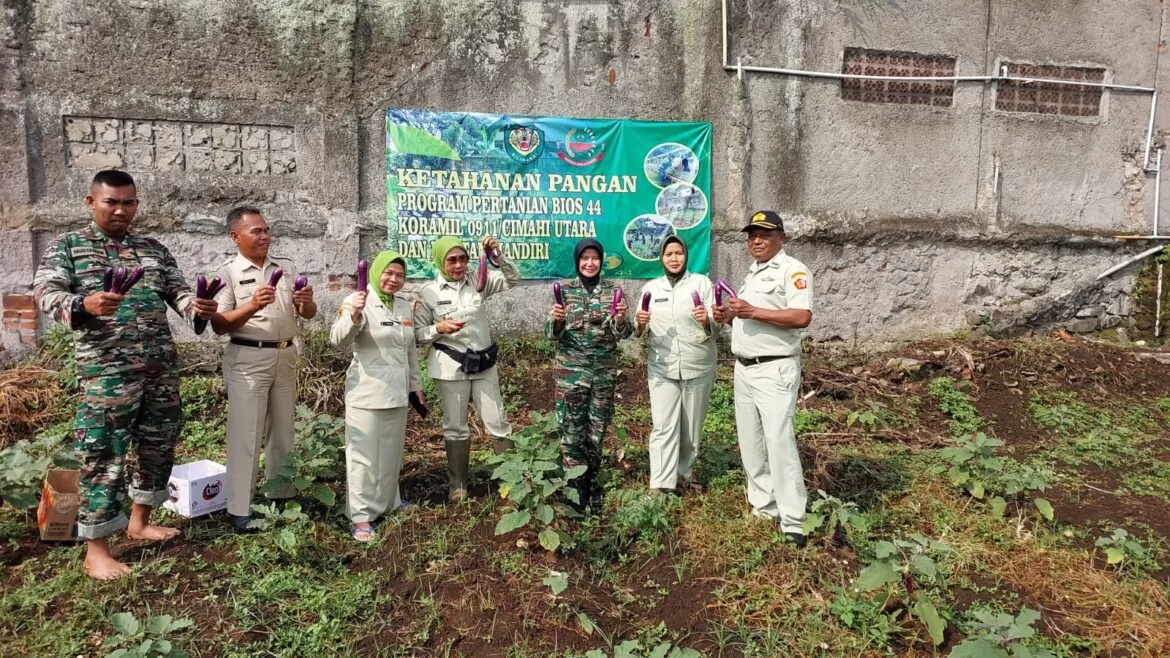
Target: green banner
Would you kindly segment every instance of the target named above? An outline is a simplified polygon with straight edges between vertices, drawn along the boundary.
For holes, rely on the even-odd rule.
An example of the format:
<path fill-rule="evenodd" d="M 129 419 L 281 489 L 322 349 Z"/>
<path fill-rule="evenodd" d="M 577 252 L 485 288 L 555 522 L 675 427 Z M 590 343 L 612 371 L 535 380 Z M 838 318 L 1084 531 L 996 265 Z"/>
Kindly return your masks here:
<path fill-rule="evenodd" d="M 662 274 L 657 255 L 663 239 L 678 234 L 688 245 L 691 272 L 708 273 L 711 240 L 710 187 L 711 124 L 628 120 L 514 116 L 417 110 L 388 110 L 386 125 L 388 247 L 407 256 L 411 278 L 434 276 L 430 245 L 445 234 L 462 238 L 473 260 L 479 257 L 479 240 L 486 234 L 498 239 L 525 279 L 574 277 L 573 246 L 583 237 L 597 238 L 606 248 L 605 274 L 617 278 L 652 278 Z"/>

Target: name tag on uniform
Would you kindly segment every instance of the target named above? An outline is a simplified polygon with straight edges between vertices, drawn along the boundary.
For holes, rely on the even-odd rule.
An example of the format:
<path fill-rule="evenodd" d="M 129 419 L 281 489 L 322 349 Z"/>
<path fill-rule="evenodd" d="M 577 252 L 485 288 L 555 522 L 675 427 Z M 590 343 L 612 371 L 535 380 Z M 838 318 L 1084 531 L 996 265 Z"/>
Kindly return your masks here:
<path fill-rule="evenodd" d="M 381 326 L 396 326 L 400 324 L 398 321 L 394 320 L 386 320 L 388 321 L 383 321 L 381 322 Z"/>
<path fill-rule="evenodd" d="M 91 247 L 78 246 L 71 250 L 71 255 L 76 259 L 100 256 L 104 257 L 106 255 L 104 250 Z"/>
<path fill-rule="evenodd" d="M 444 305 L 448 305 L 452 303 L 452 301 L 450 300 L 441 300 L 436 304 L 440 306 Z"/>
<path fill-rule="evenodd" d="M 654 299 L 655 304 L 656 303 L 664 302 L 668 301 L 668 298 L 664 297 L 660 298 Z"/>
<path fill-rule="evenodd" d="M 256 282 L 256 279 L 252 278 L 254 279 L 249 279 L 240 281 L 239 284 L 242 285 L 251 284 Z"/>

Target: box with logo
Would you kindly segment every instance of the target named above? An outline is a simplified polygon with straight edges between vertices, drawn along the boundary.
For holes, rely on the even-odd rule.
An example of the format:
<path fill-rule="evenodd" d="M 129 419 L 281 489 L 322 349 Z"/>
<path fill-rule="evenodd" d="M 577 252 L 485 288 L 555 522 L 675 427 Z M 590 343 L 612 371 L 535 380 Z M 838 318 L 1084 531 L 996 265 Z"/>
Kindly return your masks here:
<path fill-rule="evenodd" d="M 77 516 L 79 504 L 79 471 L 73 470 L 49 469 L 43 484 L 42 495 L 38 505 L 37 518 L 41 539 L 49 541 L 68 541 L 77 539 Z"/>
<path fill-rule="evenodd" d="M 210 460 L 202 460 L 173 467 L 168 484 L 169 500 L 163 504 L 165 508 L 189 518 L 197 517 L 226 508 L 227 504 L 226 485 L 226 467 Z"/>

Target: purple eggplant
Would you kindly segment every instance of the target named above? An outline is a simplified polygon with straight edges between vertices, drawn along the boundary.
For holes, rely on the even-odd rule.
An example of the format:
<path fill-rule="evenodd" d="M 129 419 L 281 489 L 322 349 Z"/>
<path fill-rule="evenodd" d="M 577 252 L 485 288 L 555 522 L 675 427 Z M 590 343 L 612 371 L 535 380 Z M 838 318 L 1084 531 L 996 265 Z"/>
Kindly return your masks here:
<path fill-rule="evenodd" d="M 208 299 L 208 282 L 205 275 L 199 274 L 196 278 L 196 288 L 195 293 L 197 298 L 202 299 Z M 207 324 L 207 319 L 196 317 L 193 322 L 193 329 L 196 335 L 200 335 L 205 331 Z"/>
<path fill-rule="evenodd" d="M 497 269 L 500 269 L 500 251 L 496 248 L 487 248 L 485 252 L 488 264 Z"/>
<path fill-rule="evenodd" d="M 641 302 L 641 310 L 644 312 L 648 312 L 650 308 L 650 305 L 652 294 L 648 291 L 643 294 Z"/>
<path fill-rule="evenodd" d="M 369 284 L 368 278 L 369 266 L 369 262 L 363 259 L 358 261 L 357 272 L 357 288 L 359 292 L 365 292 Z"/>
<path fill-rule="evenodd" d="M 303 275 L 299 275 L 294 282 L 294 291 L 298 291 L 304 288 L 308 285 L 308 281 L 307 276 Z"/>
<path fill-rule="evenodd" d="M 103 275 L 103 292 L 112 292 L 112 284 L 114 272 L 114 268 L 107 268 Z"/>
<path fill-rule="evenodd" d="M 738 297 L 734 289 L 723 279 L 719 279 L 716 283 L 715 289 L 717 306 L 723 306 L 723 295 L 727 295 L 729 299 L 734 299 Z"/>
<path fill-rule="evenodd" d="M 128 294 L 130 290 L 142 277 L 144 273 L 144 270 L 142 266 L 138 266 L 125 278 L 118 290 L 119 294 L 124 295 Z"/>
<path fill-rule="evenodd" d="M 208 299 L 213 299 L 226 285 L 226 283 L 218 277 L 213 277 L 209 283 L 208 282 L 206 297 Z"/>
<path fill-rule="evenodd" d="M 701 297 L 697 291 L 692 291 L 692 296 L 693 306 L 696 308 L 700 307 L 703 305 Z"/>
<path fill-rule="evenodd" d="M 622 288 L 619 286 L 614 289 L 613 297 L 611 302 L 610 313 L 611 316 L 617 316 L 618 306 L 621 302 L 624 294 Z"/>
<path fill-rule="evenodd" d="M 488 276 L 488 259 L 486 251 L 481 255 L 477 272 L 476 291 L 478 293 L 482 293 L 486 287 Z"/>
<path fill-rule="evenodd" d="M 127 269 L 123 266 L 118 266 L 114 271 L 111 283 L 111 291 L 116 293 L 121 287 L 124 280 L 127 275 Z"/>
<path fill-rule="evenodd" d="M 268 282 L 268 286 L 272 287 L 276 287 L 279 282 L 283 276 L 283 270 L 278 267 L 272 273 L 269 278 Z"/>
<path fill-rule="evenodd" d="M 563 307 L 565 306 L 565 301 L 560 282 L 553 282 L 553 292 L 555 303 Z"/>

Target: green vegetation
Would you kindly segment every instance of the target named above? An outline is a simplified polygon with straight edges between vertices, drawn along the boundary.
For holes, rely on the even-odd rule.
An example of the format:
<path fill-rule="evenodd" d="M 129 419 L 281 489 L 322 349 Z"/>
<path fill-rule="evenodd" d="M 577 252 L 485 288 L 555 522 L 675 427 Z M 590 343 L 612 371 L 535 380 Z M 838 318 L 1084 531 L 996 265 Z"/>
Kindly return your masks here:
<path fill-rule="evenodd" d="M 1098 399 L 1089 385 L 1065 386 L 1063 372 L 1046 368 L 1067 346 L 1052 342 L 1013 343 L 1011 365 L 972 371 L 972 382 L 935 374 L 967 371 L 936 362 L 919 377 L 883 379 L 877 358 L 866 381 L 828 392 L 851 369 L 811 353 L 795 425 L 810 499 L 804 526 L 810 545 L 798 551 L 773 522 L 747 514 L 729 369 L 720 367 L 694 473 L 704 489 L 676 494 L 647 491 L 649 410 L 642 370 L 625 369 L 612 436 L 603 445 L 605 506 L 582 519 L 571 512 L 551 408 L 550 342 L 503 339 L 502 386 L 515 429 L 513 450 L 495 456 L 476 433 L 472 496 L 458 505 L 446 505 L 440 414 L 410 419 L 403 472 L 404 489 L 418 505 L 382 518 L 375 542 L 354 543 L 341 501 L 345 487 L 341 382 L 347 359 L 314 332 L 306 336 L 295 452 L 271 486 L 291 486 L 298 495 L 281 508 L 257 497 L 251 535 L 233 534 L 220 515 L 187 520 L 165 512 L 158 519 L 184 529 L 180 539 L 163 545 L 114 544 L 135 570 L 128 581 L 101 584 L 83 576 L 76 544 L 37 542 L 34 514 L 11 504 L 0 508 L 0 558 L 7 562 L 0 600 L 0 655 L 269 655 L 613 657 L 946 655 L 970 658 L 1170 654 L 1165 526 L 1150 495 L 1170 499 L 1170 386 Z M 72 439 L 70 392 L 54 387 L 51 408 L 39 408 L 35 430 L 0 445 L 0 485 L 35 494 L 42 472 Z M 182 378 L 185 428 L 179 460 L 223 459 L 224 390 L 219 375 L 194 368 Z M 48 337 L 38 362 L 59 372 L 68 367 L 67 335 Z M 1036 385 L 1012 400 L 999 385 L 1035 372 Z M 1062 361 L 1080 383 L 1096 365 L 1073 364 L 1073 354 Z M 976 363 L 998 348 L 969 346 Z"/>

